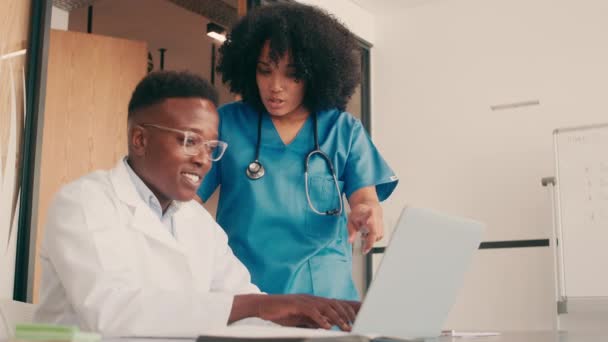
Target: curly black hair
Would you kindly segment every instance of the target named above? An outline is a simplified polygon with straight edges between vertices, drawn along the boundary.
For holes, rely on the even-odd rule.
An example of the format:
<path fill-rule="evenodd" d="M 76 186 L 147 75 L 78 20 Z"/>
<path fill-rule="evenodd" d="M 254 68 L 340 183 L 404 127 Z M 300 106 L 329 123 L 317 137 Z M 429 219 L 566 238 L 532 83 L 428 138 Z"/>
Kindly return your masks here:
<path fill-rule="evenodd" d="M 156 71 L 149 74 L 140 81 L 133 92 L 128 107 L 128 116 L 130 119 L 135 111 L 159 103 L 168 98 L 177 98 L 196 97 L 206 99 L 214 103 L 216 107 L 218 104 L 218 95 L 217 91 L 208 81 L 193 73 L 185 71 Z"/>
<path fill-rule="evenodd" d="M 241 95 L 244 101 L 258 110 L 265 110 L 259 95 L 256 79 L 256 66 L 264 43 L 270 40 L 270 57 L 275 64 L 287 51 L 292 56 L 297 78 L 304 81 L 306 86 L 303 102 L 305 107 L 312 111 L 336 108 L 343 111 L 347 103 L 360 81 L 360 66 L 356 51 L 358 47 L 357 41 L 353 34 L 333 16 L 316 7 L 294 3 L 279 3 L 255 9 L 242 18 L 233 26 L 227 40 L 219 49 L 220 57 L 217 69 L 222 75 L 223 82 L 229 85 L 231 91 Z"/>

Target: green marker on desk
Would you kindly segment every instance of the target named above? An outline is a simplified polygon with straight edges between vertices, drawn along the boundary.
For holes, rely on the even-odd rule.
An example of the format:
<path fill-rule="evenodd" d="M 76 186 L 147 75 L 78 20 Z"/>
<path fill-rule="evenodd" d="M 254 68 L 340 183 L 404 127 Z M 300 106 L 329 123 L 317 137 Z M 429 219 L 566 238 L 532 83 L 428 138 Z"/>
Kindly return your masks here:
<path fill-rule="evenodd" d="M 67 326 L 48 324 L 17 324 L 15 331 L 15 338 L 22 340 L 53 340 L 81 342 L 97 342 L 101 340 L 101 335 L 97 333 L 81 332 L 76 326 Z"/>

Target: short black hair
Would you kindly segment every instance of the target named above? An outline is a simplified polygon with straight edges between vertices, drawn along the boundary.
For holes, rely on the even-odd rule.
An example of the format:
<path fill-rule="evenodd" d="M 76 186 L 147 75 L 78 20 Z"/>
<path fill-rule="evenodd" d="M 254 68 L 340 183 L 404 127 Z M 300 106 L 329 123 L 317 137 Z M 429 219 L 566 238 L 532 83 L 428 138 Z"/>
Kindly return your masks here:
<path fill-rule="evenodd" d="M 229 85 L 231 91 L 241 95 L 244 101 L 258 110 L 264 110 L 256 81 L 256 69 L 259 56 L 265 42 L 270 40 L 270 58 L 276 63 L 287 51 L 292 56 L 297 78 L 306 82 L 305 96 L 303 102 L 307 109 L 314 111 L 336 108 L 343 111 L 347 103 L 360 81 L 360 64 L 356 52 L 359 47 L 354 35 L 334 17 L 317 7 L 293 3 L 279 3 L 257 8 L 250 12 L 233 26 L 227 40 L 219 49 L 220 57 L 217 69 L 222 75 L 223 82 Z"/>
<path fill-rule="evenodd" d="M 216 107 L 218 104 L 218 95 L 217 91 L 208 81 L 193 73 L 186 71 L 156 71 L 150 73 L 139 82 L 132 94 L 128 107 L 128 115 L 130 119 L 135 111 L 159 103 L 168 98 L 181 98 L 196 97 L 206 99 L 214 103 Z"/>

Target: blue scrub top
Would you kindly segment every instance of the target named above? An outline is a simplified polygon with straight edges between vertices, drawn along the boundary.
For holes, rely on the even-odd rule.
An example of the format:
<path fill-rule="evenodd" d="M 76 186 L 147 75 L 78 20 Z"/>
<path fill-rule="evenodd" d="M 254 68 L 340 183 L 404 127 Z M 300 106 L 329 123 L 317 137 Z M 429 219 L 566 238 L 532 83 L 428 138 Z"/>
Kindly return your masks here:
<path fill-rule="evenodd" d="M 314 148 L 313 123 L 311 114 L 293 141 L 285 146 L 267 112 L 263 114 L 260 154 L 259 159 L 265 169 L 265 176 L 257 180 L 251 180 L 246 175 L 245 169 L 255 158 L 257 136 L 258 114 L 252 107 L 239 101 L 220 107 L 219 139 L 228 143 L 228 147 L 222 159 L 214 164 L 197 193 L 205 202 L 220 184 L 221 186 L 216 220 L 229 236 L 229 244 L 236 255 L 250 271 L 253 281 L 262 291 L 273 294 L 303 293 L 332 298 L 354 300 L 360 299 L 352 278 L 352 251 L 348 239 L 346 209 L 340 217 L 318 215 L 311 210 L 306 199 L 304 169 L 306 155 Z M 397 185 L 397 178 L 372 143 L 360 122 L 348 113 L 330 110 L 318 112 L 318 129 L 320 148 L 332 160 L 342 193 L 348 197 L 359 188 L 375 185 L 380 201 L 386 199 Z M 309 163 L 309 189 L 311 200 L 317 209 L 326 210 L 337 208 L 339 204 L 334 182 L 330 172 L 321 158 L 316 156 Z"/>

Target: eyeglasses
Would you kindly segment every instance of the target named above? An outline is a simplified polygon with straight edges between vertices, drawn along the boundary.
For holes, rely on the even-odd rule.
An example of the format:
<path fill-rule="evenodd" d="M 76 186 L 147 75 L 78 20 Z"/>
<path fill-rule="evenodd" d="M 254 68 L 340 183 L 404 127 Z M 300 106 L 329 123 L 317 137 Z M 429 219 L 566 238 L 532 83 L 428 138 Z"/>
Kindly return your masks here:
<path fill-rule="evenodd" d="M 183 135 L 182 147 L 185 154 L 191 156 L 196 156 L 203 150 L 211 161 L 217 161 L 221 159 L 228 145 L 226 142 L 215 140 L 204 140 L 199 134 L 189 131 L 185 131 L 154 124 L 145 123 L 139 125 L 143 127 L 151 127 L 170 132 L 179 133 Z"/>

